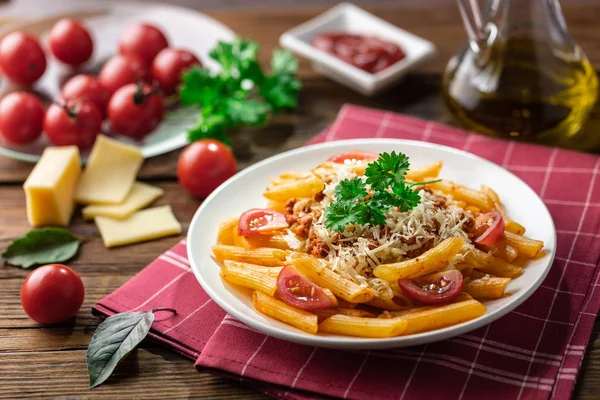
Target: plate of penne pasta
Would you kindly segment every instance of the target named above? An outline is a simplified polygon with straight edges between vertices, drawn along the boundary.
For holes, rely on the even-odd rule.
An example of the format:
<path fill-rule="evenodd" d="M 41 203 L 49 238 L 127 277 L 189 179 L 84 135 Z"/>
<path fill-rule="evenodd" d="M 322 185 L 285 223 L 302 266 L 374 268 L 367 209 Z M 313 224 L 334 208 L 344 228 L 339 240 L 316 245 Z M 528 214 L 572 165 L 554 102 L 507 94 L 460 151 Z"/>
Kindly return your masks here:
<path fill-rule="evenodd" d="M 555 254 L 556 234 L 552 219 L 542 200 L 525 182 L 496 164 L 460 150 L 430 143 L 391 139 L 359 139 L 313 145 L 283 153 L 251 166 L 225 182 L 204 201 L 192 220 L 188 235 L 188 254 L 192 269 L 204 290 L 227 312 L 253 329 L 284 340 L 321 347 L 359 349 L 405 347 L 447 339 L 489 324 L 517 307 L 537 289 L 549 271 Z"/>

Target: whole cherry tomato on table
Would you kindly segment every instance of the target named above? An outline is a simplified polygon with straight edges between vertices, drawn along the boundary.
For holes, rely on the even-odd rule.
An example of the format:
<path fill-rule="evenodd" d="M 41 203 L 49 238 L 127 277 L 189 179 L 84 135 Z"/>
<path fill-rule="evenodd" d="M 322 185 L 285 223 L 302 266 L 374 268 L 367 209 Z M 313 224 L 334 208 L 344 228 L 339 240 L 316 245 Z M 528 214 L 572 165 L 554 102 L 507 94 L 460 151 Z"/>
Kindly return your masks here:
<path fill-rule="evenodd" d="M 42 132 L 45 111 L 41 100 L 29 93 L 25 92 L 14 92 L 5 96 L 0 102 L 0 135 L 10 143 L 21 145 L 31 143 L 38 139 Z"/>
<path fill-rule="evenodd" d="M 181 49 L 165 48 L 155 57 L 152 66 L 152 76 L 164 93 L 169 94 L 174 93 L 181 81 L 182 73 L 194 65 L 202 66 L 201 62 L 190 52 Z"/>
<path fill-rule="evenodd" d="M 84 297 L 84 285 L 78 274 L 68 267 L 60 264 L 50 264 L 38 268 L 29 274 L 22 285 L 20 297 L 23 308 L 27 315 L 34 320 L 42 324 L 53 324 L 62 322 L 76 315 L 83 303 Z"/>
<path fill-rule="evenodd" d="M 142 138 L 156 128 L 163 118 L 164 114 L 164 108 L 162 98 L 156 93 L 156 89 L 146 84 L 129 84 L 118 90 L 111 98 L 108 107 L 108 117 L 113 131 L 119 134 L 138 139 Z"/>
<path fill-rule="evenodd" d="M 193 196 L 201 198 L 205 198 L 222 183 L 236 173 L 237 169 L 237 164 L 234 156 L 230 149 L 223 143 L 212 139 L 206 139 L 198 141 L 192 143 L 185 148 L 179 157 L 177 168 L 177 175 L 180 183 L 184 189 Z"/>
<path fill-rule="evenodd" d="M 106 111 L 110 95 L 109 91 L 101 85 L 99 81 L 94 77 L 90 75 L 81 74 L 73 77 L 64 85 L 61 91 L 61 98 L 66 101 L 87 100 L 91 101 L 101 113 L 103 117 L 106 115 Z"/>
<path fill-rule="evenodd" d="M 91 58 L 93 51 L 93 41 L 90 34 L 81 23 L 73 19 L 67 18 L 63 18 L 56 23 L 51 30 L 48 39 L 49 48 L 52 53 L 59 61 L 72 66 L 77 66 L 83 64 Z"/>
<path fill-rule="evenodd" d="M 55 145 L 59 146 L 74 145 L 78 146 L 80 150 L 85 150 L 89 148 L 93 145 L 98 134 L 100 133 L 102 121 L 102 116 L 92 101 L 86 100 L 80 101 L 69 101 L 64 104 L 54 104 L 49 107 L 44 120 L 44 130 L 49 140 Z"/>
<path fill-rule="evenodd" d="M 153 60 L 161 50 L 168 47 L 168 41 L 164 34 L 155 26 L 148 24 L 138 23 L 127 28 L 119 37 L 119 52 L 123 55 L 135 55 L 139 57 L 149 66 L 152 64 Z"/>
<path fill-rule="evenodd" d="M 107 61 L 101 70 L 98 76 L 99 83 L 112 95 L 119 89 L 127 84 L 136 83 L 140 81 L 146 82 L 150 82 L 150 67 L 140 58 L 134 55 L 126 55 L 128 56 L 117 55 Z"/>
<path fill-rule="evenodd" d="M 22 85 L 30 85 L 39 79 L 43 74 L 46 68 L 46 58 L 42 48 L 36 39 L 32 35 L 22 32 L 13 32 L 4 37 L 0 42 L 0 69 L 3 75 L 15 83 Z"/>

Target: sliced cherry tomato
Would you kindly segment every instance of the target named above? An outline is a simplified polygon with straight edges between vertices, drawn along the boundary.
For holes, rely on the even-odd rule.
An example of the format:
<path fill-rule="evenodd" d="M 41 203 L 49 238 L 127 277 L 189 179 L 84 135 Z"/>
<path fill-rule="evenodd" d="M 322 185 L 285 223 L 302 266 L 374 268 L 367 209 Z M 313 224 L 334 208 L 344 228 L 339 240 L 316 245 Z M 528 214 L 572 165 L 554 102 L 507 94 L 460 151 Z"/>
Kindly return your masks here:
<path fill-rule="evenodd" d="M 98 134 L 100 133 L 102 121 L 102 116 L 92 101 L 86 100 L 74 101 L 63 104 L 54 104 L 49 107 L 44 120 L 44 130 L 48 138 L 54 145 L 61 146 L 74 145 L 78 146 L 80 150 L 87 150 L 93 145 Z"/>
<path fill-rule="evenodd" d="M 51 30 L 48 39 L 49 48 L 52 53 L 59 61 L 72 66 L 77 66 L 83 64 L 91 58 L 93 51 L 93 41 L 90 34 L 79 21 L 68 18 L 63 18 L 56 23 Z"/>
<path fill-rule="evenodd" d="M 150 67 L 156 55 L 163 49 L 168 47 L 168 42 L 164 34 L 155 26 L 148 24 L 137 23 L 129 27 L 123 32 L 119 38 L 119 52 L 123 55 L 135 55 L 139 57 Z"/>
<path fill-rule="evenodd" d="M 284 229 L 289 226 L 284 215 L 276 211 L 265 209 L 251 209 L 241 214 L 238 225 L 238 235 L 247 237 L 268 233 L 278 230 Z"/>
<path fill-rule="evenodd" d="M 141 139 L 155 129 L 162 120 L 164 116 L 164 108 L 162 99 L 151 86 L 144 84 L 129 84 L 119 89 L 111 98 L 108 107 L 108 117 L 113 131 L 117 133 L 137 139 Z"/>
<path fill-rule="evenodd" d="M 286 265 L 280 272 L 277 279 L 277 292 L 283 301 L 295 307 L 305 310 L 316 310 L 328 308 L 334 306 L 333 300 L 327 296 L 323 289 L 303 276 L 293 265 Z"/>
<path fill-rule="evenodd" d="M 14 92 L 5 96 L 0 102 L 0 135 L 10 143 L 21 145 L 33 142 L 39 138 L 42 132 L 45 111 L 41 100 L 29 93 L 23 92 Z"/>
<path fill-rule="evenodd" d="M 367 163 L 375 160 L 378 158 L 378 154 L 373 152 L 355 151 L 349 151 L 330 157 L 327 161 L 331 162 L 350 165 L 351 164 L 358 164 Z"/>
<path fill-rule="evenodd" d="M 89 75 L 81 74 L 73 77 L 64 85 L 61 91 L 61 98 L 66 101 L 87 100 L 92 101 L 104 118 L 110 96 L 110 94 L 108 90 L 102 86 L 96 78 Z"/>
<path fill-rule="evenodd" d="M 505 227 L 503 218 L 501 212 L 493 211 L 484 214 L 480 214 L 476 219 L 475 224 L 475 229 L 479 236 L 475 239 L 475 243 L 479 244 L 490 245 L 494 244 L 501 240 L 504 234 Z"/>
<path fill-rule="evenodd" d="M 150 69 L 141 58 L 134 55 L 126 56 L 114 56 L 105 63 L 98 76 L 98 80 L 102 86 L 108 90 L 111 95 L 115 93 L 119 89 L 127 84 L 136 83 L 139 81 L 150 82 Z"/>
<path fill-rule="evenodd" d="M 78 274 L 66 266 L 58 264 L 50 264 L 38 268 L 29 274 L 22 285 L 20 297 L 23 308 L 27 315 L 34 320 L 42 324 L 55 324 L 66 320 L 76 315 L 83 303 L 84 297 L 84 285 Z"/>
<path fill-rule="evenodd" d="M 164 93 L 171 94 L 175 92 L 181 81 L 182 73 L 194 65 L 202 66 L 201 62 L 190 52 L 181 49 L 165 48 L 155 57 L 152 66 L 152 76 Z"/>
<path fill-rule="evenodd" d="M 7 78 L 16 83 L 22 85 L 30 85 L 39 79 L 43 74 L 46 68 L 46 58 L 43 50 L 36 38 L 29 34 L 22 32 L 14 32 L 5 36 L 0 42 L 0 69 Z"/>
<path fill-rule="evenodd" d="M 450 270 L 414 279 L 399 279 L 398 283 L 403 293 L 413 300 L 426 304 L 441 304 L 450 302 L 453 299 L 461 292 L 463 284 L 463 277 L 459 270 Z"/>
<path fill-rule="evenodd" d="M 221 142 L 211 139 L 196 141 L 186 147 L 179 157 L 177 168 L 177 175 L 181 186 L 193 196 L 201 198 L 205 198 L 222 183 L 236 173 L 237 169 L 237 164 L 234 156 L 230 149 Z"/>

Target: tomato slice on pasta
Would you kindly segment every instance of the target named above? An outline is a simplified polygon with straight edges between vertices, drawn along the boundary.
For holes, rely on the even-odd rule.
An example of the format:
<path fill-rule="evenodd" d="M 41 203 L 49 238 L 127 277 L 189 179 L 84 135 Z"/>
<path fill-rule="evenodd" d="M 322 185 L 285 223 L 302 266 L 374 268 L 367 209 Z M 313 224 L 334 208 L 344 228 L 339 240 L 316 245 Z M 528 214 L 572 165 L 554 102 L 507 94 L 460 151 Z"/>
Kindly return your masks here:
<path fill-rule="evenodd" d="M 284 215 L 276 211 L 265 209 L 250 209 L 241 215 L 238 224 L 238 234 L 245 237 L 263 234 L 271 234 L 275 231 L 278 231 L 286 228 L 289 226 Z"/>
<path fill-rule="evenodd" d="M 357 164 L 368 163 L 377 159 L 379 154 L 374 152 L 356 151 L 350 151 L 342 153 L 330 157 L 327 161 L 342 164 L 348 164 L 346 165 Z"/>
<path fill-rule="evenodd" d="M 398 283 L 403 293 L 411 299 L 424 304 L 440 304 L 447 303 L 454 299 L 461 292 L 464 281 L 461 272 L 457 270 L 450 270 L 414 279 L 399 279 Z"/>
<path fill-rule="evenodd" d="M 277 283 L 277 292 L 279 296 L 285 303 L 304 310 L 318 310 L 333 307 L 334 303 L 332 299 L 328 297 L 321 287 L 312 282 L 306 278 L 292 265 L 287 265 L 281 271 L 278 276 Z"/>
<path fill-rule="evenodd" d="M 501 213 L 497 211 L 494 211 L 482 214 L 477 217 L 475 223 L 475 228 L 479 235 L 475 240 L 475 243 L 479 244 L 490 245 L 494 244 L 501 240 L 504 234 L 505 227 L 503 218 Z"/>

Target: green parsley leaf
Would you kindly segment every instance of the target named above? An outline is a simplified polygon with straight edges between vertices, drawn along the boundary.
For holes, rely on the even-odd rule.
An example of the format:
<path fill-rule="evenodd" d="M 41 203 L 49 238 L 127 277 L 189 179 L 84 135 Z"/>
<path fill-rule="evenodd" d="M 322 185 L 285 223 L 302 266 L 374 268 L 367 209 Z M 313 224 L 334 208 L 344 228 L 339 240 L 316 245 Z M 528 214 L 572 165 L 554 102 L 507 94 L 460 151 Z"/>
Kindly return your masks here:
<path fill-rule="evenodd" d="M 254 100 L 248 100 L 233 98 L 229 98 L 226 103 L 227 110 L 231 123 L 235 125 L 258 125 L 262 124 L 266 121 L 270 108 L 268 104 Z"/>
<path fill-rule="evenodd" d="M 401 153 L 396 154 L 393 150 L 391 153 L 381 153 L 376 161 L 369 163 L 365 171 L 365 176 L 367 176 L 366 183 L 376 190 L 384 190 L 390 187 L 405 182 L 405 176 L 410 166 L 410 164 L 407 156 Z"/>
<path fill-rule="evenodd" d="M 197 104 L 201 106 L 212 103 L 219 92 L 214 89 L 213 79 L 207 69 L 203 69 L 195 66 L 182 75 L 182 83 L 179 89 L 179 98 L 183 106 L 184 105 L 188 105 Z"/>
<path fill-rule="evenodd" d="M 364 206 L 360 205 L 356 205 L 351 202 L 345 201 L 337 201 L 330 204 L 325 211 L 325 224 L 328 229 L 339 232 L 343 232 L 347 226 L 358 224 L 362 221 L 362 214 L 364 210 Z"/>
<path fill-rule="evenodd" d="M 384 225 L 386 221 L 386 217 L 383 210 L 389 209 L 389 207 L 383 209 L 378 207 L 372 202 L 368 202 L 365 207 L 362 218 L 364 224 L 368 223 L 374 226 Z"/>
<path fill-rule="evenodd" d="M 396 196 L 393 196 L 393 206 L 399 207 L 400 211 L 403 212 L 409 211 L 414 208 L 420 203 L 421 199 L 419 194 L 411 189 L 405 185 L 396 185 L 392 187 L 393 194 Z"/>
<path fill-rule="evenodd" d="M 266 77 L 260 88 L 260 94 L 276 113 L 283 108 L 291 108 L 296 106 L 298 93 L 301 87 L 301 83 L 295 76 L 298 66 L 298 62 L 289 52 L 282 50 L 274 50 L 273 57 L 271 63 L 272 75 Z"/>
<path fill-rule="evenodd" d="M 354 178 L 340 181 L 338 185 L 335 190 L 335 197 L 336 201 L 351 201 L 360 200 L 368 195 L 365 184 L 360 178 L 356 177 Z"/>

